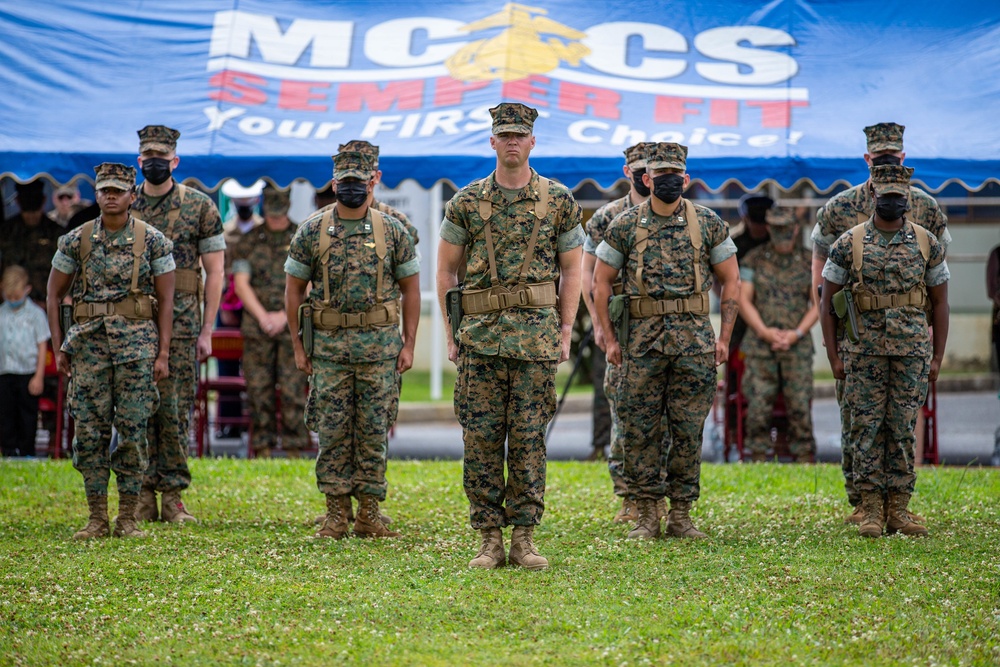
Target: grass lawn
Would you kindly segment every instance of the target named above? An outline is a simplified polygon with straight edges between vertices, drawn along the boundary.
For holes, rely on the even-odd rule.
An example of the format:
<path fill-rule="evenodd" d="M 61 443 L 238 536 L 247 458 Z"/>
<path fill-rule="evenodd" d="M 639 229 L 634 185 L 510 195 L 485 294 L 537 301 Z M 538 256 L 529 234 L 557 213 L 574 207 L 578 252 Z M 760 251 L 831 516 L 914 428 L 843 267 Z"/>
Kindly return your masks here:
<path fill-rule="evenodd" d="M 150 525 L 147 540 L 102 539 L 77 544 L 68 537 L 86 523 L 81 476 L 66 462 L 0 462 L 0 665 L 199 664 L 271 665 L 386 664 L 438 665 L 849 664 L 994 665 L 1000 663 L 1000 474 L 990 469 L 921 469 L 913 509 L 928 516 L 931 539 L 862 539 L 841 521 L 846 512 L 839 466 L 705 465 L 702 498 L 692 517 L 711 540 L 635 542 L 624 540 L 625 528 L 609 521 L 617 506 L 603 464 L 554 463 L 549 466 L 546 517 L 535 537 L 552 566 L 546 571 L 473 571 L 466 567 L 478 544 L 468 524 L 459 462 L 390 462 L 390 500 L 383 506 L 405 537 L 394 541 L 316 541 L 310 519 L 322 509 L 310 461 L 192 460 L 196 486 L 185 495 L 189 507 L 202 521 L 196 526 Z"/>

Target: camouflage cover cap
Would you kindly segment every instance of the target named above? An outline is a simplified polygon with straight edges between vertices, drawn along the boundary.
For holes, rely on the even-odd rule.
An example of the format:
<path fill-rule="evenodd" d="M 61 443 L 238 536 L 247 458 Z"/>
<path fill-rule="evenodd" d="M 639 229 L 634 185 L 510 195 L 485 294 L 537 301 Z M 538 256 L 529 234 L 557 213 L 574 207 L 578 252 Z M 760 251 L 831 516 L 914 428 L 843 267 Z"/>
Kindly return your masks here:
<path fill-rule="evenodd" d="M 493 120 L 492 131 L 494 135 L 505 133 L 512 133 L 526 135 L 531 135 L 533 131 L 533 124 L 538 115 L 537 110 L 519 103 L 502 103 L 489 110 Z"/>
<path fill-rule="evenodd" d="M 638 169 L 646 167 L 646 142 L 640 142 L 630 147 L 624 151 L 627 166 L 631 169 Z"/>
<path fill-rule="evenodd" d="M 767 210 L 765 216 L 765 221 L 767 225 L 774 227 L 787 227 L 797 224 L 797 221 L 792 210 L 785 208 L 774 207 Z"/>
<path fill-rule="evenodd" d="M 869 154 L 891 151 L 903 151 L 903 135 L 905 127 L 899 124 L 888 122 L 890 123 L 881 123 L 863 128 L 867 139 L 867 148 Z"/>
<path fill-rule="evenodd" d="M 371 179 L 373 170 L 373 164 L 371 156 L 359 151 L 342 151 L 333 157 L 334 164 L 333 177 L 337 181 L 349 178 L 355 178 L 360 180 L 367 181 Z"/>
<path fill-rule="evenodd" d="M 344 144 L 338 145 L 338 151 L 354 151 L 368 154 L 372 159 L 373 165 L 373 169 L 378 170 L 379 147 L 364 140 L 352 140 Z"/>
<path fill-rule="evenodd" d="M 903 165 L 881 165 L 870 167 L 870 172 L 872 187 L 877 195 L 892 194 L 909 195 L 910 187 L 910 182 L 914 169 Z"/>
<path fill-rule="evenodd" d="M 263 210 L 266 215 L 283 215 L 290 209 L 290 193 L 272 188 L 264 189 L 263 196 Z"/>
<path fill-rule="evenodd" d="M 67 195 L 74 195 L 78 193 L 78 189 L 76 183 L 74 182 L 63 185 L 58 186 L 54 191 L 54 196 Z"/>
<path fill-rule="evenodd" d="M 686 159 L 688 151 L 688 147 L 675 143 L 658 142 L 660 143 L 646 143 L 646 156 L 647 162 L 646 166 L 648 170 L 659 169 L 678 169 L 682 171 L 686 171 Z"/>
<path fill-rule="evenodd" d="M 134 167 L 118 163 L 106 162 L 93 167 L 96 175 L 95 182 L 95 190 L 99 190 L 103 188 L 115 188 L 124 191 L 129 191 L 135 186 L 136 171 Z"/>
<path fill-rule="evenodd" d="M 140 141 L 139 148 L 140 153 L 148 150 L 166 153 L 173 152 L 176 147 L 176 142 L 180 135 L 180 132 L 171 128 L 161 125 L 149 125 L 138 131 Z"/>

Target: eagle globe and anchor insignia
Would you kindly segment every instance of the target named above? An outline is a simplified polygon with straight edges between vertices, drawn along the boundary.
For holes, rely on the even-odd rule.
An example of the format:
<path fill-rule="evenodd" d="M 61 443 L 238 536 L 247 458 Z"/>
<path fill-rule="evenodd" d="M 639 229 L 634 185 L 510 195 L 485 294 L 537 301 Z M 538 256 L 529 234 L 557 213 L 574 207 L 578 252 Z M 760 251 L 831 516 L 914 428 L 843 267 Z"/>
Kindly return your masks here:
<path fill-rule="evenodd" d="M 547 10 L 509 2 L 500 12 L 459 28 L 468 33 L 502 27 L 506 28 L 494 37 L 474 41 L 463 47 L 446 61 L 446 66 L 454 79 L 467 81 L 488 80 L 513 81 L 525 78 L 533 74 L 542 74 L 557 68 L 562 60 L 577 67 L 581 59 L 591 53 L 590 49 L 577 41 L 585 38 L 586 34 L 539 15 L 547 14 Z M 542 34 L 556 35 L 544 40 Z M 569 40 L 565 44 L 559 38 Z"/>

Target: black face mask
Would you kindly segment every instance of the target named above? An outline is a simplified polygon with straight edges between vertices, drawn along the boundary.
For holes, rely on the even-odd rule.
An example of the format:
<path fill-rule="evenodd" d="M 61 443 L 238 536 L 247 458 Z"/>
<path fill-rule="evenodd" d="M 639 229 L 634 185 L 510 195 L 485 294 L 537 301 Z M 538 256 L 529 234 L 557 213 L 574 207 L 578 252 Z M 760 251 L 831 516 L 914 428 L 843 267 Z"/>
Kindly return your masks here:
<path fill-rule="evenodd" d="M 680 197 L 683 192 L 684 186 L 684 174 L 668 173 L 653 178 L 653 193 L 655 197 L 665 203 L 670 204 L 674 202 Z"/>
<path fill-rule="evenodd" d="M 881 197 L 876 197 L 876 205 L 875 209 L 876 213 L 880 219 L 886 222 L 894 221 L 902 217 L 908 208 L 907 198 L 899 196 L 885 196 Z"/>
<path fill-rule="evenodd" d="M 336 197 L 338 201 L 346 207 L 354 209 L 359 208 L 364 204 L 368 197 L 367 183 L 360 181 L 345 181 L 337 184 Z"/>
<path fill-rule="evenodd" d="M 645 168 L 632 169 L 632 182 L 636 192 L 643 197 L 648 197 L 650 194 L 650 190 L 643 181 L 642 177 L 646 172 Z"/>
<path fill-rule="evenodd" d="M 237 216 L 238 214 L 239 219 L 246 221 L 251 220 L 253 215 L 254 210 L 253 206 L 247 205 L 238 205 L 236 208 Z"/>
<path fill-rule="evenodd" d="M 871 158 L 871 162 L 872 166 L 894 165 L 898 166 L 902 164 L 902 159 L 898 156 L 887 154 Z"/>
<path fill-rule="evenodd" d="M 154 185 L 160 185 L 167 181 L 171 176 L 170 159 L 152 157 L 143 159 L 141 169 L 144 178 Z"/>

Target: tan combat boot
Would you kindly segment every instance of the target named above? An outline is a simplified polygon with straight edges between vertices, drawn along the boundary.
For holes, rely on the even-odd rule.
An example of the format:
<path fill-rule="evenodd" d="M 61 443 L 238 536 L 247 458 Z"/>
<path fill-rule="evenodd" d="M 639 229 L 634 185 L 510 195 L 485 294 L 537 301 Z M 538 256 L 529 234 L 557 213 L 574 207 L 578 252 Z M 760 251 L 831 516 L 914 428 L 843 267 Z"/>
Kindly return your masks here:
<path fill-rule="evenodd" d="M 618 523 L 630 523 L 636 521 L 638 518 L 638 513 L 635 500 L 627 497 L 623 497 L 621 509 L 618 511 L 613 519 L 613 522 Z"/>
<path fill-rule="evenodd" d="M 859 524 L 863 522 L 864 512 L 861 503 L 855 506 L 853 512 L 844 519 L 844 524 Z"/>
<path fill-rule="evenodd" d="M 692 503 L 688 502 L 671 500 L 671 508 L 667 518 L 666 531 L 668 536 L 693 539 L 703 539 L 708 537 L 706 534 L 696 529 L 691 520 L 689 515 Z"/>
<path fill-rule="evenodd" d="M 533 534 L 534 526 L 515 526 L 512 532 L 511 544 L 508 559 L 511 565 L 516 565 L 531 570 L 539 570 L 548 568 L 548 560 L 539 554 L 533 542 Z"/>
<path fill-rule="evenodd" d="M 469 566 L 473 568 L 494 569 L 505 566 L 506 562 L 503 541 L 502 529 L 498 528 L 485 528 L 480 531 L 482 538 L 481 546 L 475 558 L 469 562 Z"/>
<path fill-rule="evenodd" d="M 876 538 L 882 536 L 884 511 L 884 505 L 881 492 L 877 491 L 867 491 L 861 493 L 862 501 L 860 506 L 862 511 L 862 519 L 859 526 L 859 536 Z"/>
<path fill-rule="evenodd" d="M 159 511 L 157 505 L 156 494 L 154 490 L 146 487 L 142 487 L 139 497 L 139 503 L 137 511 L 137 520 L 141 521 L 154 522 L 159 519 Z"/>
<path fill-rule="evenodd" d="M 638 515 L 635 528 L 628 533 L 627 539 L 654 539 L 660 536 L 660 521 L 657 514 L 657 500 L 645 498 L 636 499 L 637 511 Z"/>
<path fill-rule="evenodd" d="M 175 489 L 162 493 L 161 506 L 161 514 L 163 522 L 178 523 L 185 523 L 190 522 L 197 523 L 197 521 L 186 509 L 181 499 L 181 492 Z"/>
<path fill-rule="evenodd" d="M 665 498 L 662 498 L 656 501 L 656 515 L 658 520 L 665 519 L 668 515 L 668 511 Z"/>
<path fill-rule="evenodd" d="M 349 529 L 348 513 L 351 506 L 350 495 L 340 495 L 326 494 L 326 502 L 328 510 L 321 527 L 313 537 L 324 538 L 341 539 L 347 536 Z"/>
<path fill-rule="evenodd" d="M 119 513 L 116 519 L 113 534 L 116 537 L 141 538 L 146 537 L 146 534 L 138 528 L 136 515 L 139 497 L 138 495 L 119 495 Z"/>
<path fill-rule="evenodd" d="M 912 520 L 907 510 L 911 495 L 904 493 L 889 493 L 887 507 L 887 513 L 886 530 L 887 534 L 893 534 L 897 532 L 907 536 L 922 537 L 926 536 L 930 533 L 926 527 Z"/>
<path fill-rule="evenodd" d="M 87 496 L 87 500 L 90 513 L 88 523 L 85 527 L 73 535 L 73 540 L 82 540 L 94 538 L 105 537 L 109 535 L 109 523 L 107 507 L 107 495 L 101 495 L 99 496 Z"/>
<path fill-rule="evenodd" d="M 359 498 L 359 505 L 356 519 L 354 525 L 354 534 L 358 537 L 367 538 L 371 537 L 380 538 L 394 538 L 402 536 L 399 532 L 390 531 L 381 520 L 379 509 L 379 500 L 375 496 L 361 494 Z"/>

